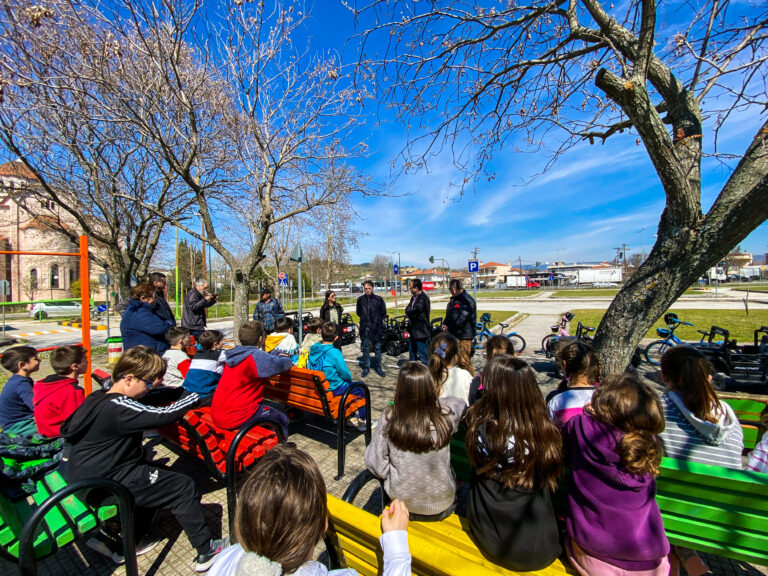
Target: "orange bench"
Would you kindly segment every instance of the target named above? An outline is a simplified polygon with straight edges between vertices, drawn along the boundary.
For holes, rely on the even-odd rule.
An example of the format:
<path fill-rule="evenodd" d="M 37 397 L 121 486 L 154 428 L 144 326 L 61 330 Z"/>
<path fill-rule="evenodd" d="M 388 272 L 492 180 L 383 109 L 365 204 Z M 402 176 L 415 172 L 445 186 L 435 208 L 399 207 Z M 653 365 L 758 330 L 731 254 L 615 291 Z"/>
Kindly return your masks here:
<path fill-rule="evenodd" d="M 282 404 L 287 407 L 293 408 L 324 417 L 337 427 L 337 434 L 338 479 L 344 475 L 345 451 L 345 423 L 347 418 L 360 408 L 367 407 L 365 438 L 366 446 L 371 441 L 371 408 L 369 388 L 363 383 L 356 383 L 350 389 L 360 387 L 363 391 L 363 397 L 351 394 L 349 389 L 340 396 L 335 396 L 328 388 L 328 384 L 323 372 L 293 367 L 289 370 L 271 378 L 264 390 L 265 398 Z"/>

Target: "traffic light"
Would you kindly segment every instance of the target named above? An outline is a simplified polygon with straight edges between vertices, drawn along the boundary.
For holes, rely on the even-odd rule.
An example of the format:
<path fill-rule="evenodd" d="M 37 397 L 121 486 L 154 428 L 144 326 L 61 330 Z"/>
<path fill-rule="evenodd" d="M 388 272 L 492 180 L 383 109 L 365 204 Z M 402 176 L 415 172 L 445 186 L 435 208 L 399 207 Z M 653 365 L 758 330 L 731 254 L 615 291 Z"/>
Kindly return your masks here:
<path fill-rule="evenodd" d="M 430 256 L 429 259 L 430 263 L 434 263 L 434 256 Z"/>

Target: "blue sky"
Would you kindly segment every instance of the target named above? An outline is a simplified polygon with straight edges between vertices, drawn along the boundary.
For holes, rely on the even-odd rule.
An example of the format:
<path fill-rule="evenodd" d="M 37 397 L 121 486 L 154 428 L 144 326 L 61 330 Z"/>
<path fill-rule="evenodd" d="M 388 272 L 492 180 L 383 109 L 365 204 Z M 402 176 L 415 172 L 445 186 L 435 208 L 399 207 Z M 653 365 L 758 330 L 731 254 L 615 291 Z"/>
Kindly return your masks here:
<path fill-rule="evenodd" d="M 446 259 L 452 267 L 465 266 L 472 250 L 479 247 L 479 260 L 515 263 L 520 257 L 524 265 L 539 262 L 594 260 L 608 260 L 615 256 L 614 246 L 629 245 L 629 254 L 650 250 L 664 205 L 664 193 L 643 146 L 635 145 L 636 133 L 616 135 L 604 144 L 580 144 L 562 156 L 548 172 L 523 185 L 541 171 L 548 158 L 545 153 L 527 154 L 513 152 L 511 147 L 493 157 L 496 179 L 480 183 L 461 197 L 451 185 L 463 177 L 447 156 L 431 160 L 428 171 L 397 177 L 390 189 L 402 197 L 359 198 L 355 203 L 361 215 L 359 246 L 352 254 L 352 262 L 370 261 L 376 254 L 400 251 L 402 265 L 428 266 L 429 255 Z M 406 137 L 402 124 L 383 119 L 367 136 L 371 154 L 361 168 L 382 182 L 390 177 L 390 163 L 401 149 Z M 310 25 L 313 45 L 341 48 L 341 40 L 355 30 L 351 14 L 334 1 L 324 0 L 315 4 Z M 719 152 L 742 153 L 760 125 L 761 118 L 755 110 L 730 122 L 720 134 Z M 707 211 L 730 171 L 715 160 L 703 161 L 702 208 Z M 757 254 L 768 252 L 768 223 L 764 223 L 742 242 L 742 248 Z M 705 147 L 712 150 L 711 132 L 705 128 Z M 344 55 L 353 53 L 348 44 Z"/>

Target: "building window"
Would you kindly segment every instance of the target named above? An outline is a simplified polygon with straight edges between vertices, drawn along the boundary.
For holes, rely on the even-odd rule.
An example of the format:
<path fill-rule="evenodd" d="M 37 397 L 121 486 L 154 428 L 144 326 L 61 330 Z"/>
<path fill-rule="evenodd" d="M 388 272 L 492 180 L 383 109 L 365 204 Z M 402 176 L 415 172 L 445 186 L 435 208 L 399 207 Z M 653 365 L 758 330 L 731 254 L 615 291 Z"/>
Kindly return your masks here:
<path fill-rule="evenodd" d="M 38 273 L 37 269 L 34 269 L 30 270 L 30 289 L 33 290 L 37 290 L 38 288 Z"/>
<path fill-rule="evenodd" d="M 59 268 L 58 264 L 52 264 L 50 271 L 50 287 L 53 289 L 57 289 L 60 287 L 59 282 Z"/>
<path fill-rule="evenodd" d="M 75 280 L 76 280 L 75 271 L 73 268 L 70 268 L 68 272 L 69 281 L 69 285 L 70 287 Z"/>

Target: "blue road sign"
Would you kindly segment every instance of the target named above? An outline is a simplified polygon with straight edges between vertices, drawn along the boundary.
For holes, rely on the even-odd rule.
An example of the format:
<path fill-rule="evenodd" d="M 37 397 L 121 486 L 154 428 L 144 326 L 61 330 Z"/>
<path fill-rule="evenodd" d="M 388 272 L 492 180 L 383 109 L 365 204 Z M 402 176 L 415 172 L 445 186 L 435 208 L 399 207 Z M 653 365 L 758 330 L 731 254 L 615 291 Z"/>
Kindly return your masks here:
<path fill-rule="evenodd" d="M 468 271 L 471 273 L 475 273 L 479 271 L 479 262 L 477 261 L 468 261 Z"/>
<path fill-rule="evenodd" d="M 278 285 L 282 287 L 288 287 L 289 285 L 289 279 L 287 275 L 285 273 L 281 272 L 279 275 L 278 280 Z"/>
<path fill-rule="evenodd" d="M 399 275 L 399 267 L 397 264 L 393 264 L 393 271 L 394 275 Z"/>

